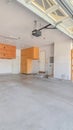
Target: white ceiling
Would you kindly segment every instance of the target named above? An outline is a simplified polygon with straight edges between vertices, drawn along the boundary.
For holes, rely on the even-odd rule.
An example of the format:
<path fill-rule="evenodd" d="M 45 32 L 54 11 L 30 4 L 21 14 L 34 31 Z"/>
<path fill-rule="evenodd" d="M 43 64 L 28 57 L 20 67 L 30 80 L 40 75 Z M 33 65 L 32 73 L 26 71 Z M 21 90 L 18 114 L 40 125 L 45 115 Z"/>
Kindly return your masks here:
<path fill-rule="evenodd" d="M 57 40 L 59 40 L 61 37 L 65 39 L 67 38 L 67 36 L 61 32 L 57 30 L 43 30 L 42 33 L 42 37 L 38 37 L 38 38 L 31 35 L 32 31 L 34 28 L 34 20 L 37 20 L 37 27 L 39 28 L 49 23 L 46 22 L 38 16 L 36 15 L 25 7 L 20 4 L 14 0 L 0 0 L 0 43 L 6 43 L 16 45 L 18 49 L 19 48 L 34 46 L 41 46 L 53 43 L 54 42 Z"/>
<path fill-rule="evenodd" d="M 55 26 L 60 30 L 66 34 L 70 37 L 73 38 L 73 0 L 16 0 L 26 7 L 39 16 L 48 22 L 49 22 L 53 25 Z"/>

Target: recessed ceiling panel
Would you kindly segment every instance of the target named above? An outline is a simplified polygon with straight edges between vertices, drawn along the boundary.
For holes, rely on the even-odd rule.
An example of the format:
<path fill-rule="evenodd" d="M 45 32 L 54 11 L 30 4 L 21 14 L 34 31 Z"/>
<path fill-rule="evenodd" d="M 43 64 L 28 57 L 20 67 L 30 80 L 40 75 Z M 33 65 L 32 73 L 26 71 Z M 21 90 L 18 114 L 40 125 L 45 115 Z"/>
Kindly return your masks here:
<path fill-rule="evenodd" d="M 67 14 L 59 7 L 61 6 L 57 6 L 59 5 L 53 0 L 34 0 L 30 2 L 39 9 L 43 11 L 45 12 L 43 13 L 45 13 L 49 16 L 56 22 L 58 22 L 62 20 L 67 17 Z"/>
<path fill-rule="evenodd" d="M 52 0 L 32 0 L 31 3 L 35 6 L 39 8 L 41 10 L 45 11 L 55 4 L 56 3 Z"/>
<path fill-rule="evenodd" d="M 60 22 L 61 27 L 62 27 L 68 32 L 72 34 L 73 34 L 73 19 L 69 18 L 67 19 L 65 19 L 61 24 Z"/>
<path fill-rule="evenodd" d="M 48 15 L 57 22 L 64 20 L 67 16 L 61 9 L 59 9 L 55 10 L 54 12 L 52 12 L 49 14 Z"/>
<path fill-rule="evenodd" d="M 55 26 L 60 30 L 68 35 L 73 38 L 73 0 L 16 0 L 18 1 L 24 5 L 24 6 L 28 8 L 35 13 L 48 22 Z"/>
<path fill-rule="evenodd" d="M 68 28 L 69 32 L 73 34 L 73 26 Z"/>
<path fill-rule="evenodd" d="M 66 20 L 62 21 L 63 22 L 59 24 L 65 28 L 68 28 L 72 26 L 73 26 L 73 20 L 71 18 L 67 18 L 69 19 L 64 19 Z"/>
<path fill-rule="evenodd" d="M 44 8 L 43 1 L 41 0 L 34 0 L 36 1 L 32 1 L 35 2 L 37 4 L 39 4 L 37 5 L 41 7 Z"/>
<path fill-rule="evenodd" d="M 73 6 L 73 0 L 70 0 L 70 2 Z"/>

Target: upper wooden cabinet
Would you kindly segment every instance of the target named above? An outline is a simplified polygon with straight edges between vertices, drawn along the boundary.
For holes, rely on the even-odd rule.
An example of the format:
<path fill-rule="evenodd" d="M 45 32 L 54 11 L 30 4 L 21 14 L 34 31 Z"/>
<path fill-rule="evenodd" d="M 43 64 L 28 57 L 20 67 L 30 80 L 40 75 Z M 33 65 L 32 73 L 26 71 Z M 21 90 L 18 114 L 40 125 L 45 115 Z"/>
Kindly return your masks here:
<path fill-rule="evenodd" d="M 38 60 L 39 58 L 39 48 L 37 47 L 31 47 L 33 48 L 22 49 L 21 52 L 21 73 L 26 73 L 27 74 L 32 73 L 32 60 Z"/>
<path fill-rule="evenodd" d="M 4 44 L 0 44 L 0 58 L 3 59 L 15 59 L 16 57 L 16 47 L 11 45 Z"/>
<path fill-rule="evenodd" d="M 39 48 L 37 47 L 31 47 L 33 48 L 22 49 L 21 52 L 21 56 L 25 56 L 23 57 L 27 58 L 35 60 L 38 60 L 39 58 Z"/>

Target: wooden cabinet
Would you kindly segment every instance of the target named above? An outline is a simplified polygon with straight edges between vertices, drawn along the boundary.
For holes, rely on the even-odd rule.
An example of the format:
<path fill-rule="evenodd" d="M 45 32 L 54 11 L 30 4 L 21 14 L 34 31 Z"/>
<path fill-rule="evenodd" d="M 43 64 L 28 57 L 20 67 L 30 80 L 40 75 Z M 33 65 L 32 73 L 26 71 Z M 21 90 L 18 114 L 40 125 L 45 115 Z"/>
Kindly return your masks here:
<path fill-rule="evenodd" d="M 39 48 L 37 47 L 31 47 L 33 48 L 22 49 L 21 52 L 21 56 L 23 56 L 30 59 L 37 60 L 39 59 Z"/>
<path fill-rule="evenodd" d="M 39 58 L 39 48 L 33 48 L 33 58 L 34 60 L 38 60 Z"/>
<path fill-rule="evenodd" d="M 38 60 L 39 58 L 39 48 L 37 47 L 31 47 L 33 48 L 22 49 L 21 52 L 21 73 L 28 73 L 26 74 L 31 73 L 32 73 L 32 60 Z"/>
<path fill-rule="evenodd" d="M 3 59 L 15 59 L 16 57 L 16 47 L 14 46 L 9 45 L 5 44 L 0 44 L 0 58 Z"/>
<path fill-rule="evenodd" d="M 26 59 L 22 62 L 21 63 L 21 73 L 31 73 L 32 67 L 32 60 L 30 59 Z"/>

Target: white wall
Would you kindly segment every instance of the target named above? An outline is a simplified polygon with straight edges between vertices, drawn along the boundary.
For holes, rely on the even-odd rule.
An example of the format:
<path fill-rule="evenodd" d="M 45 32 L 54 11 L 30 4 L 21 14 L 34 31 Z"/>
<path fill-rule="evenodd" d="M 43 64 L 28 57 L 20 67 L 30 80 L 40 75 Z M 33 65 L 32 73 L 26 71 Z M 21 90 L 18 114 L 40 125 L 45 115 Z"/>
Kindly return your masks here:
<path fill-rule="evenodd" d="M 43 49 L 46 53 L 46 73 L 47 71 L 50 76 L 50 68 L 51 70 L 50 65 L 51 65 L 49 60 L 51 56 L 54 56 L 54 78 L 62 79 L 71 80 L 71 52 L 72 42 L 70 38 L 63 35 L 59 35 L 61 36 L 57 38 L 54 42 L 54 47 L 52 44 L 45 46 L 42 47 L 41 46 L 40 51 L 43 51 Z M 36 72 L 36 74 L 39 70 L 39 61 L 33 61 L 33 73 Z"/>
<path fill-rule="evenodd" d="M 63 39 L 59 40 L 59 41 L 55 43 L 54 48 L 54 77 L 56 78 L 70 80 L 71 78 L 71 40 L 69 39 Z"/>
<path fill-rule="evenodd" d="M 5 73 L 12 73 L 12 60 L 4 59 L 0 59 L 0 74 Z"/>
<path fill-rule="evenodd" d="M 18 74 L 16 73 L 20 73 L 20 50 L 17 49 L 16 52 L 16 59 L 0 59 L 0 74 L 13 73 Z"/>

